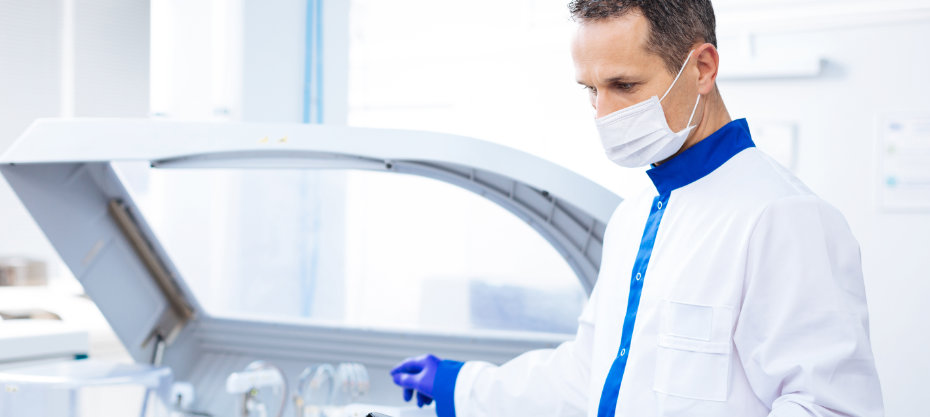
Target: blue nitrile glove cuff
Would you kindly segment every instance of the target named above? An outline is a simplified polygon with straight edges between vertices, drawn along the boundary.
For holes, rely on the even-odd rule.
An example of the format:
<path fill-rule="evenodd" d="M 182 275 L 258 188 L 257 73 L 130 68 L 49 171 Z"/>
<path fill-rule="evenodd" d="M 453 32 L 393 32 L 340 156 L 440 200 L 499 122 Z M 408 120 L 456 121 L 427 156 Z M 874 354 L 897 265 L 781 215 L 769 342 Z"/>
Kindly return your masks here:
<path fill-rule="evenodd" d="M 433 398 L 436 403 L 436 412 L 438 417 L 456 417 L 454 399 L 456 381 L 459 373 L 464 363 L 451 360 L 442 360 L 439 365 L 436 375 L 433 387 Z"/>

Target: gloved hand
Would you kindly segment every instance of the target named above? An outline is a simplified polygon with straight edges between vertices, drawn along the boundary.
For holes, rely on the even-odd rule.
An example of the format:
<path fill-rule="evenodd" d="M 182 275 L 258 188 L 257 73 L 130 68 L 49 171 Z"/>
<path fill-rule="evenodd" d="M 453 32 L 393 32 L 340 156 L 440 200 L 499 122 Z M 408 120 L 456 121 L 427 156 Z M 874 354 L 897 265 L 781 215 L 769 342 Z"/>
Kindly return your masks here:
<path fill-rule="evenodd" d="M 404 401 L 411 401 L 414 391 L 417 391 L 417 403 L 419 408 L 432 403 L 434 383 L 441 359 L 431 354 L 406 359 L 391 371 L 394 383 L 404 388 Z"/>

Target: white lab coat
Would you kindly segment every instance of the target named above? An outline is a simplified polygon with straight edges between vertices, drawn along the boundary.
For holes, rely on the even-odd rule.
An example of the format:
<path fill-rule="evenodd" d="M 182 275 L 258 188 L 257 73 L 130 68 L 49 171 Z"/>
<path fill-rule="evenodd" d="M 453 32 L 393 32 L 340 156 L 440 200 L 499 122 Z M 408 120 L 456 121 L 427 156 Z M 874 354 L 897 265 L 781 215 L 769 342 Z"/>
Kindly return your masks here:
<path fill-rule="evenodd" d="M 755 147 L 742 150 L 707 175 L 671 192 L 657 234 L 643 288 L 616 410 L 617 417 L 685 416 L 694 417 L 882 416 L 883 405 L 870 342 L 867 310 L 858 245 L 841 213 L 813 194 L 791 174 Z M 656 189 L 621 204 L 607 226 L 600 277 L 580 318 L 576 337 L 557 348 L 526 353 L 499 367 L 484 362 L 466 362 L 458 374 L 454 389 L 454 406 L 457 417 L 512 416 L 596 416 L 607 373 L 618 353 L 631 282 L 631 272 Z"/>

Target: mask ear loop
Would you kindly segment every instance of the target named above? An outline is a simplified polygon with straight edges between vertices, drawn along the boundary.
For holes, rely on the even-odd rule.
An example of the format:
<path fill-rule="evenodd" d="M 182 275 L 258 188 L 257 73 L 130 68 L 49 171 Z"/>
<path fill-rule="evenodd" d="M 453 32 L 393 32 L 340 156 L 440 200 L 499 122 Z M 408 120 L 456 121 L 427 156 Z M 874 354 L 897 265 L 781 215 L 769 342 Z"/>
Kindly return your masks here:
<path fill-rule="evenodd" d="M 693 109 L 686 126 L 686 129 L 691 127 L 691 123 L 696 112 L 696 110 L 700 101 L 701 95 L 702 94 L 698 94 L 696 102 Z"/>
<path fill-rule="evenodd" d="M 691 50 L 688 55 L 684 63 L 671 84 L 663 95 L 659 102 L 663 101 L 664 99 L 677 82 L 684 70 L 687 65 L 694 50 Z"/>

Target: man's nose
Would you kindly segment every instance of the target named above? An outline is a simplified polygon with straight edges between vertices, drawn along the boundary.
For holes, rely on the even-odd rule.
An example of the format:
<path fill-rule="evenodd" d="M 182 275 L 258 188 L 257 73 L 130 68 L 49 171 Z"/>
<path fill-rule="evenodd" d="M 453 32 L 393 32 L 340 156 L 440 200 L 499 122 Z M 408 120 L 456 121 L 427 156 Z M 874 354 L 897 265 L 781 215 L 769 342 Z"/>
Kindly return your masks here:
<path fill-rule="evenodd" d="M 595 103 L 596 117 L 599 118 L 612 113 L 619 109 L 618 105 L 615 101 L 610 99 L 609 95 L 605 94 L 599 94 L 596 96 Z"/>

